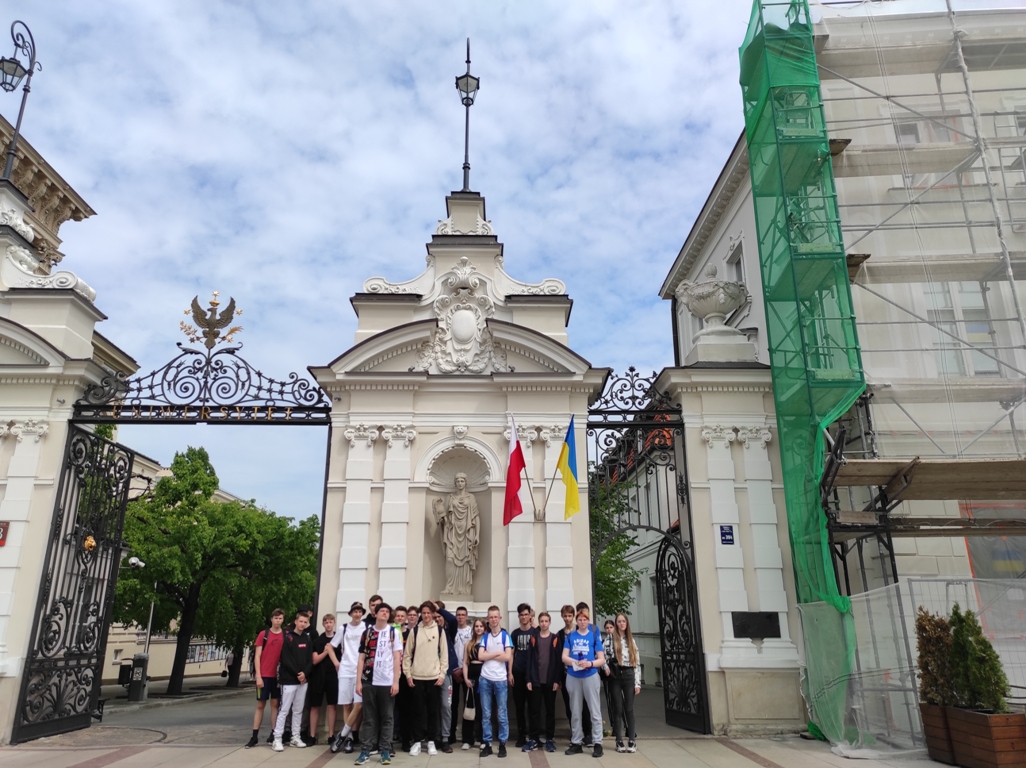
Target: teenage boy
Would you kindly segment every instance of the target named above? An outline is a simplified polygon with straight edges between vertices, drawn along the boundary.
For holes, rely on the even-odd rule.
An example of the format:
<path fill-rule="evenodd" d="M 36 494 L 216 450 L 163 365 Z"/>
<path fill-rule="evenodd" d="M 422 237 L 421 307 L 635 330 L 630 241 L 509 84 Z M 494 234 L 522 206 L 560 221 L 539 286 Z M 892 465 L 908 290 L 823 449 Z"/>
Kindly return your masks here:
<path fill-rule="evenodd" d="M 446 653 L 447 658 L 445 679 L 441 688 L 441 694 L 439 716 L 440 723 L 436 735 L 436 741 L 440 750 L 447 754 L 452 753 L 449 736 L 452 728 L 452 704 L 454 691 L 453 680 L 453 675 L 457 667 L 461 668 L 461 664 L 457 659 L 455 648 L 457 621 L 455 615 L 446 611 L 443 601 L 435 601 L 436 613 L 435 618 L 440 630 L 444 633 L 447 648 Z"/>
<path fill-rule="evenodd" d="M 322 619 L 323 632 L 314 638 L 313 654 L 314 672 L 310 685 L 308 700 L 310 708 L 308 745 L 312 746 L 316 744 L 320 708 L 323 702 L 326 706 L 326 720 L 329 738 L 334 735 L 336 716 L 336 706 L 338 699 L 338 681 L 337 668 L 331 657 L 330 644 L 334 636 L 336 620 L 334 613 L 328 613 Z"/>
<path fill-rule="evenodd" d="M 271 726 L 272 734 L 278 715 L 280 694 L 277 678 L 277 671 L 283 640 L 282 626 L 284 619 L 284 611 L 279 608 L 272 611 L 270 628 L 259 632 L 254 644 L 254 663 L 257 700 L 253 721 L 253 730 L 251 738 L 244 748 L 256 747 L 258 743 L 258 735 L 267 701 L 271 701 Z"/>
<path fill-rule="evenodd" d="M 583 608 L 576 612 L 576 629 L 566 635 L 561 660 L 567 668 L 567 680 L 573 717 L 571 724 L 571 744 L 564 754 L 571 755 L 583 753 L 584 734 L 582 725 L 583 703 L 587 702 L 592 717 L 593 757 L 598 758 L 603 757 L 601 707 L 600 703 L 601 685 L 598 670 L 605 665 L 603 645 L 597 629 L 590 621 L 590 612 Z"/>
<path fill-rule="evenodd" d="M 364 701 L 364 714 L 361 729 L 361 751 L 354 764 L 363 765 L 368 761 L 372 751 L 379 750 L 381 764 L 389 766 L 391 759 L 394 700 L 399 690 L 399 671 L 402 661 L 403 645 L 401 633 L 389 623 L 392 608 L 381 601 L 377 606 L 375 623 L 364 631 L 361 639 L 358 658 L 356 691 Z"/>
<path fill-rule="evenodd" d="M 482 746 L 479 757 L 486 757 L 492 754 L 491 740 L 492 736 L 492 711 L 494 705 L 498 718 L 498 758 L 507 757 L 506 744 L 509 733 L 509 726 L 507 708 L 508 686 L 513 684 L 512 663 L 512 642 L 506 630 L 501 628 L 501 610 L 493 604 L 487 612 L 488 628 L 482 639 L 482 649 L 477 657 L 483 662 L 478 687 L 478 694 L 482 724 Z"/>
<path fill-rule="evenodd" d="M 278 673 L 281 686 L 281 703 L 275 727 L 273 748 L 278 753 L 284 750 L 282 740 L 287 714 L 292 708 L 292 725 L 290 745 L 301 749 L 307 746 L 301 737 L 303 712 L 309 679 L 313 671 L 313 643 L 308 631 L 309 617 L 305 612 L 298 612 L 294 621 L 294 628 L 286 631 L 284 635 Z"/>
<path fill-rule="evenodd" d="M 531 652 L 528 668 L 528 686 L 530 697 L 529 709 L 532 713 L 532 738 L 524 747 L 524 752 L 544 745 L 546 752 L 556 752 L 554 740 L 556 693 L 559 689 L 564 667 L 561 660 L 562 647 L 557 635 L 550 632 L 550 613 L 542 612 L 538 617 L 539 628 Z"/>
<path fill-rule="evenodd" d="M 560 657 L 562 657 L 562 650 L 566 640 L 566 636 L 575 630 L 575 616 L 576 610 L 574 606 L 567 604 L 562 607 L 560 613 L 565 626 L 556 633 L 560 643 Z M 572 723 L 572 717 L 569 693 L 566 684 L 566 667 L 560 662 L 561 672 L 560 686 L 565 709 L 567 723 Z M 584 734 L 584 746 L 592 746 L 591 720 L 590 711 L 586 700 L 583 704 L 583 711 L 582 715 Z"/>
<path fill-rule="evenodd" d="M 382 603 L 383 599 L 380 595 L 376 594 L 370 597 L 368 601 L 368 607 L 369 609 L 363 623 L 368 627 L 373 626 L 376 621 L 376 607 Z"/>
<path fill-rule="evenodd" d="M 359 728 L 362 715 L 362 699 L 357 692 L 357 672 L 359 649 L 363 632 L 367 627 L 363 620 L 364 610 L 362 603 L 358 601 L 352 603 L 349 613 L 350 621 L 343 625 L 332 640 L 331 648 L 332 658 L 337 662 L 338 696 L 338 704 L 342 706 L 344 722 L 332 745 L 332 751 L 337 753 L 341 749 L 348 754 L 354 751 L 353 732 Z"/>
<path fill-rule="evenodd" d="M 427 740 L 428 755 L 433 756 L 437 754 L 435 739 L 438 726 L 441 691 L 448 665 L 448 655 L 444 633 L 439 627 L 435 618 L 435 605 L 430 601 L 425 601 L 420 607 L 421 622 L 410 632 L 404 651 L 403 670 L 413 694 L 413 700 L 409 709 L 412 719 L 412 742 L 409 754 L 414 757 L 420 754 L 422 741 Z"/>
<path fill-rule="evenodd" d="M 465 606 L 459 606 L 455 611 L 456 629 L 453 641 L 453 647 L 457 662 L 457 666 L 451 671 L 453 684 L 453 691 L 450 712 L 450 728 L 448 739 L 450 744 L 455 743 L 461 707 L 466 695 L 466 682 L 463 678 L 463 671 L 462 667 L 465 656 L 466 643 L 471 636 L 472 628 L 468 621 L 468 612 Z"/>
<path fill-rule="evenodd" d="M 513 630 L 511 637 L 513 645 L 513 696 L 517 728 L 516 748 L 525 748 L 529 738 L 534 714 L 528 711 L 528 664 L 532 646 L 537 638 L 537 630 L 532 627 L 533 613 L 531 606 L 522 602 L 517 608 L 519 627 Z"/>

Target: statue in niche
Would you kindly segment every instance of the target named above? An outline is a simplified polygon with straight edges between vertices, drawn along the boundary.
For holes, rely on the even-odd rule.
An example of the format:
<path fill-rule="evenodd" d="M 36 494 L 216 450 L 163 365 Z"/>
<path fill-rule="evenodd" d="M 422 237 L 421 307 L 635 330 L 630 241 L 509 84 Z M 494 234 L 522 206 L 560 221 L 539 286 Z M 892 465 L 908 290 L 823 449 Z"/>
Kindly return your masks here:
<path fill-rule="evenodd" d="M 446 586 L 443 594 L 457 596 L 468 596 L 472 594 L 473 575 L 477 564 L 477 553 L 480 537 L 479 512 L 475 497 L 467 491 L 467 473 L 457 472 L 454 477 L 456 492 L 449 495 L 446 500 L 438 498 L 431 503 L 435 522 L 441 527 L 441 536 L 446 565 Z"/>

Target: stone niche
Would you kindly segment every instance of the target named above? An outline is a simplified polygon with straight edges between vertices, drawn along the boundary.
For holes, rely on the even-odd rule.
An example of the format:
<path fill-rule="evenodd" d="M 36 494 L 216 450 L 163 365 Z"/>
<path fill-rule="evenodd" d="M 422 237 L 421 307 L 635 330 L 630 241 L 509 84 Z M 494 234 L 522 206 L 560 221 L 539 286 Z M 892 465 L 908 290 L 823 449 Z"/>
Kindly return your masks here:
<path fill-rule="evenodd" d="M 480 605 L 485 608 L 495 600 L 490 576 L 492 561 L 490 544 L 494 523 L 491 480 L 488 463 L 478 452 L 465 445 L 455 445 L 442 450 L 432 458 L 428 466 L 428 490 L 425 508 L 425 550 L 423 582 L 427 594 L 441 595 L 449 610 L 454 610 L 457 604 L 466 605 L 473 615 Z M 456 490 L 456 475 L 461 472 L 467 475 L 467 490 L 476 500 L 478 512 L 479 541 L 471 595 L 449 595 L 444 593 L 446 582 L 446 565 L 440 530 L 431 507 L 437 499 L 444 501 Z"/>

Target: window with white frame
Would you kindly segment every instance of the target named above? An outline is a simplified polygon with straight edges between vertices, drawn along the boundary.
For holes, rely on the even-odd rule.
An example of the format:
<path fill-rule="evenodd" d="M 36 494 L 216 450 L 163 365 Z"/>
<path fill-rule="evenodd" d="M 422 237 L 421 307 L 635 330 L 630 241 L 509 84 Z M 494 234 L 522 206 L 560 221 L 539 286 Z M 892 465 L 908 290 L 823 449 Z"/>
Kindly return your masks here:
<path fill-rule="evenodd" d="M 923 284 L 928 319 L 934 327 L 933 338 L 934 358 L 940 376 L 986 376 L 999 374 L 1000 370 L 996 355 L 994 331 L 981 283 L 964 281 L 955 283 L 938 282 Z M 968 346 L 959 340 L 968 341 Z"/>

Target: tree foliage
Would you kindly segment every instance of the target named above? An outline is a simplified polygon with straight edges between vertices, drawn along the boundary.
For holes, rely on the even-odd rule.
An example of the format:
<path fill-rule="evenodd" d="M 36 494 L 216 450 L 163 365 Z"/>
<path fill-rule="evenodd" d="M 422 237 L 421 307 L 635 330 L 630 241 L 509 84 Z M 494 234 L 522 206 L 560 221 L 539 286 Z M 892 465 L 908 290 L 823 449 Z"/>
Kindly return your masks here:
<path fill-rule="evenodd" d="M 919 675 L 919 688 L 921 700 L 929 704 L 943 706 L 952 704 L 954 699 L 951 684 L 951 651 L 952 641 L 950 625 L 947 619 L 937 614 L 930 613 L 923 606 L 919 606 L 915 625 L 918 652 L 917 663 Z"/>
<path fill-rule="evenodd" d="M 950 658 L 951 680 L 955 705 L 961 708 L 999 713 L 1007 711 L 1006 697 L 1009 692 L 1009 684 L 998 656 L 989 640 L 984 636 L 981 625 L 971 610 L 962 612 L 956 602 L 950 618 L 951 636 L 951 654 Z"/>
<path fill-rule="evenodd" d="M 177 633 L 176 653 L 167 693 L 181 693 L 189 644 L 194 635 L 234 650 L 236 660 L 229 683 L 237 682 L 243 653 L 275 606 L 290 611 L 302 603 L 312 603 L 316 579 L 319 524 L 315 516 L 296 524 L 248 502 L 223 502 L 213 498 L 219 482 L 206 450 L 192 447 L 174 456 L 169 477 L 160 478 L 150 494 L 128 505 L 124 537 L 129 552 L 146 563 L 144 570 L 123 569 L 118 582 L 113 621 L 146 626 L 152 601 L 154 606 L 153 631 Z"/>
<path fill-rule="evenodd" d="M 629 505 L 625 484 L 608 481 L 604 478 L 599 478 L 593 471 L 589 491 L 589 516 L 594 592 L 594 616 L 612 616 L 618 613 L 629 614 L 633 601 L 635 584 L 644 571 L 632 567 L 627 557 L 631 550 L 637 546 L 636 538 L 628 533 L 618 533 L 618 520 L 629 519 Z"/>

